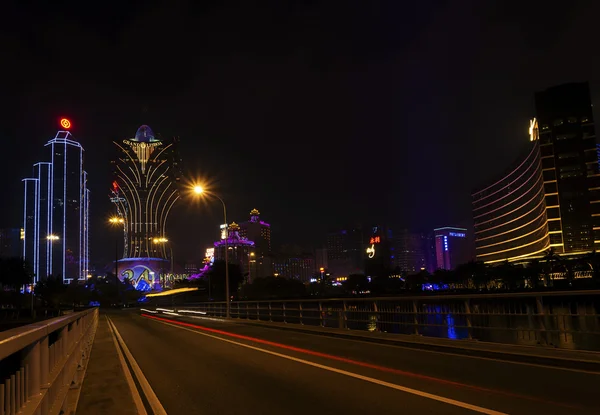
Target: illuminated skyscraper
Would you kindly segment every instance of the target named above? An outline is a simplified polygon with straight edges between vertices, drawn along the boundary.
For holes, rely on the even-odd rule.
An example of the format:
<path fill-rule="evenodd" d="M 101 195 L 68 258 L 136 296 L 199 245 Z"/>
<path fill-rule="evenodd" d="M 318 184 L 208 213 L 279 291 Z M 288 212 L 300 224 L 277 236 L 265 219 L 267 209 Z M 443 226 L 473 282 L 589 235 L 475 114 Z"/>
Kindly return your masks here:
<path fill-rule="evenodd" d="M 168 243 L 156 243 L 156 241 L 167 241 L 166 224 L 169 213 L 179 197 L 180 162 L 176 148 L 176 140 L 167 143 L 156 137 L 150 127 L 143 125 L 137 130 L 135 137 L 114 143 L 120 152 L 119 157 L 114 163 L 114 179 L 111 191 L 111 201 L 116 204 L 117 212 L 124 220 L 124 247 L 123 260 L 148 259 L 166 260 L 170 251 Z M 140 278 L 145 278 L 144 271 L 139 275 L 135 272 L 130 276 L 136 285 Z M 149 270 L 152 275 L 158 271 Z M 126 270 L 122 268 L 120 275 Z M 142 269 L 148 268 L 145 264 Z"/>
<path fill-rule="evenodd" d="M 83 279 L 88 275 L 89 257 L 89 191 L 87 187 L 87 174 L 83 169 L 83 147 L 73 137 L 69 131 L 58 131 L 55 137 L 46 144 L 50 151 L 50 162 L 42 162 L 35 164 L 33 177 L 23 179 L 25 190 L 23 229 L 23 257 L 32 264 L 36 282 L 50 275 L 62 277 L 65 282 L 77 279 Z M 66 129 L 70 128 L 70 121 L 63 119 L 60 124 Z"/>
<path fill-rule="evenodd" d="M 530 143 L 525 154 L 505 176 L 473 193 L 473 210 L 475 225 L 477 259 L 489 263 L 518 260 L 543 256 L 550 247 L 558 254 L 567 255 L 585 253 L 600 249 L 600 173 L 591 100 L 588 83 L 573 83 L 554 87 L 535 94 L 536 116 L 530 123 L 529 133 Z"/>

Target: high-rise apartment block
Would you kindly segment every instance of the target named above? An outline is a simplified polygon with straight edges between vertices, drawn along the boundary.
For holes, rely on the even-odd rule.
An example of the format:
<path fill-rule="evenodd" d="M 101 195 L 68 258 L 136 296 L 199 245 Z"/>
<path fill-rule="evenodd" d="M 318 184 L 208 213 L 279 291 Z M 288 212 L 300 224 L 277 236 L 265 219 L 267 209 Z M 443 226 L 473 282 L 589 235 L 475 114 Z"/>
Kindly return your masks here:
<path fill-rule="evenodd" d="M 49 161 L 35 164 L 32 177 L 24 179 L 23 254 L 23 258 L 31 263 L 36 281 L 52 276 L 61 277 L 64 282 L 86 278 L 89 266 L 89 209 L 90 193 L 87 187 L 87 174 L 84 170 L 84 150 L 80 143 L 76 141 L 68 130 L 71 124 L 64 118 L 60 123 L 65 130 L 57 132 L 56 136 L 45 145 L 49 151 Z"/>

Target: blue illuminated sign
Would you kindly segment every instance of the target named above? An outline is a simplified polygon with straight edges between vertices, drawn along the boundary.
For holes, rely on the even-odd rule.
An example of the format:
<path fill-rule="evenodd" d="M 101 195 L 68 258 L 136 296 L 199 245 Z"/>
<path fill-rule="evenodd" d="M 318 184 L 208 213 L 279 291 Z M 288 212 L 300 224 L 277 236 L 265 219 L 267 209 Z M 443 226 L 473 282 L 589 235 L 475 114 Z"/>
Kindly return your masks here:
<path fill-rule="evenodd" d="M 466 237 L 466 234 L 464 233 L 449 232 L 449 236 L 453 237 L 457 237 L 464 238 Z"/>

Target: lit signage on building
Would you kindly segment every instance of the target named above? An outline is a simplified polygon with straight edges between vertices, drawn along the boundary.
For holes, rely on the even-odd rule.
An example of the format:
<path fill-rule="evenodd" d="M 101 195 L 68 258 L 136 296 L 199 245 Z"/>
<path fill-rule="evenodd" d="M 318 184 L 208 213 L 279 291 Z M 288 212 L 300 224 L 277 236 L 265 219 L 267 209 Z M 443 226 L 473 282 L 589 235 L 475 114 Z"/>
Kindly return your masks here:
<path fill-rule="evenodd" d="M 449 236 L 453 237 L 457 237 L 464 238 L 466 237 L 466 235 L 465 233 L 449 232 Z"/>
<path fill-rule="evenodd" d="M 374 237 L 372 237 L 370 238 L 370 242 L 368 243 L 373 244 L 377 244 L 381 242 L 380 237 L 378 236 Z"/>
<path fill-rule="evenodd" d="M 529 131 L 530 141 L 535 141 L 539 139 L 539 134 L 538 123 L 536 118 L 533 118 L 530 122 L 529 127 Z"/>
<path fill-rule="evenodd" d="M 444 241 L 444 251 L 448 251 L 448 240 L 447 236 L 445 236 L 443 237 Z"/>
<path fill-rule="evenodd" d="M 373 258 L 375 254 L 375 245 L 373 244 L 372 243 L 371 247 L 367 248 L 366 251 L 368 255 L 368 258 Z"/>
<path fill-rule="evenodd" d="M 221 233 L 221 238 L 222 240 L 226 239 L 227 235 L 227 224 L 222 224 L 220 225 Z"/>
<path fill-rule="evenodd" d="M 71 124 L 70 120 L 66 118 L 62 118 L 60 121 L 60 124 L 62 128 L 69 129 L 71 128 Z"/>

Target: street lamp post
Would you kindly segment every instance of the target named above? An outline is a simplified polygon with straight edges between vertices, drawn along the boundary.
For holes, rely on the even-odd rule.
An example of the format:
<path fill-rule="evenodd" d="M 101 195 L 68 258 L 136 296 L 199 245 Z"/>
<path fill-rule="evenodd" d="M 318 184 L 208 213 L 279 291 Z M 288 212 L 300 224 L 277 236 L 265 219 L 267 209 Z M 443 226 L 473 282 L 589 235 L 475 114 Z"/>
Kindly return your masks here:
<path fill-rule="evenodd" d="M 156 238 L 152 241 L 156 244 L 160 243 L 161 244 L 168 244 L 170 255 L 170 270 L 172 277 L 174 274 L 174 261 L 173 254 L 172 245 L 168 239 L 163 237 L 159 238 Z M 162 277 L 161 284 L 163 289 L 164 289 L 166 284 L 164 274 Z"/>
<path fill-rule="evenodd" d="M 206 192 L 202 186 L 197 185 L 193 187 L 193 191 L 198 195 L 203 194 L 207 194 L 217 199 L 221 202 L 223 208 L 224 222 L 226 226 L 225 241 L 225 283 L 226 305 L 226 318 L 230 318 L 230 299 L 229 278 L 228 255 L 228 237 L 229 239 L 227 216 L 227 211 L 225 202 L 217 195 L 211 192 L 211 193 Z"/>
<path fill-rule="evenodd" d="M 119 239 L 117 235 L 117 237 L 115 240 L 115 280 L 117 288 L 117 295 L 119 299 L 120 297 L 120 283 L 118 275 L 118 255 L 119 257 L 118 243 Z M 125 220 L 121 217 L 116 216 L 109 219 L 109 223 L 114 226 L 123 225 Z"/>

